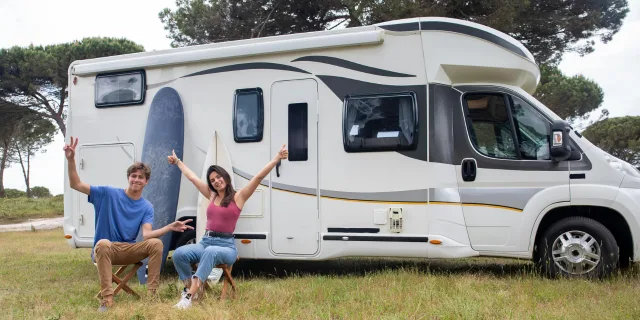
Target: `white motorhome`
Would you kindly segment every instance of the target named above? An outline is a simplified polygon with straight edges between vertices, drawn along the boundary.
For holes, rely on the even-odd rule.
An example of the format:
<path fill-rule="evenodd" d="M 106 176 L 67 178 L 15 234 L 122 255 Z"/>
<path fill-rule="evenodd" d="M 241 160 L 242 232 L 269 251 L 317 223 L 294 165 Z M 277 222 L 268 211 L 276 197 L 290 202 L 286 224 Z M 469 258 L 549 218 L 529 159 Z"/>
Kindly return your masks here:
<path fill-rule="evenodd" d="M 362 27 L 252 39 L 101 58 L 74 62 L 69 69 L 69 105 L 67 136 L 80 137 L 77 160 L 80 177 L 87 183 L 127 187 L 126 169 L 132 162 L 146 159 L 153 168 L 147 195 L 167 221 L 193 219 L 197 232 L 174 235 L 169 249 L 203 237 L 207 202 L 177 168 L 167 165 L 168 150 L 178 145 L 182 161 L 203 177 L 211 164 L 221 165 L 230 173 L 236 190 L 242 187 L 286 144 L 291 156 L 271 172 L 245 206 L 237 224 L 235 238 L 241 259 L 295 259 L 318 260 L 350 256 L 453 258 L 485 256 L 533 259 L 550 275 L 606 276 L 618 267 L 640 259 L 640 174 L 635 168 L 593 145 L 532 96 L 541 74 L 532 54 L 514 38 L 479 24 L 444 18 L 415 18 Z M 72 247 L 92 247 L 94 232 L 94 212 L 86 197 L 70 189 L 65 181 L 65 232 Z M 177 122 L 174 136 L 162 138 L 148 127 Z M 155 97 L 164 89 L 170 97 Z"/>

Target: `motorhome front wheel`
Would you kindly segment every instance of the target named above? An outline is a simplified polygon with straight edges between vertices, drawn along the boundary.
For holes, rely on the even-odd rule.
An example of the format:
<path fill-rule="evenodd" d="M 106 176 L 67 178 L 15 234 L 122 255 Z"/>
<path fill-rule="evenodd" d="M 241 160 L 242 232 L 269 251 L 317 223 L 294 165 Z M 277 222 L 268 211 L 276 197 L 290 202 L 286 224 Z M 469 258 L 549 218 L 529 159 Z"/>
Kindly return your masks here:
<path fill-rule="evenodd" d="M 599 278 L 608 277 L 618 266 L 619 255 L 617 242 L 612 234 L 605 226 L 594 220 L 584 217 L 569 217 L 556 222 L 547 229 L 539 241 L 538 248 L 543 254 L 540 261 L 542 270 L 546 275 L 553 277 L 576 277 Z"/>

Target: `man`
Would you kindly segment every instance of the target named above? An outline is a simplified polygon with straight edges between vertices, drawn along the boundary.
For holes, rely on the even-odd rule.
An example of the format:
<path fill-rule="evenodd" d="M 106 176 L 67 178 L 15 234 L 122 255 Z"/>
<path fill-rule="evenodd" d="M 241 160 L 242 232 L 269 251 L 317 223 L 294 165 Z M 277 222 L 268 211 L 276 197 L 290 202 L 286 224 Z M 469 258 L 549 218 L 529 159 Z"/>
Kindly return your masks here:
<path fill-rule="evenodd" d="M 160 229 L 152 230 L 154 210 L 150 202 L 142 197 L 143 188 L 147 185 L 151 173 L 150 169 L 146 164 L 138 162 L 131 165 L 127 171 L 128 187 L 124 189 L 107 186 L 98 186 L 90 185 L 81 181 L 76 170 L 75 152 L 78 142 L 71 137 L 71 142 L 64 147 L 65 155 L 68 161 L 68 172 L 70 187 L 89 196 L 88 201 L 94 205 L 96 217 L 94 244 L 92 251 L 92 260 L 96 262 L 100 281 L 102 301 L 98 311 L 102 312 L 113 306 L 112 265 L 125 265 L 135 263 L 148 257 L 148 292 L 154 296 L 158 287 L 163 248 L 162 242 L 157 238 L 171 231 L 183 232 L 194 228 L 185 224 L 192 220 L 176 221 Z M 144 241 L 135 243 L 141 226 Z"/>

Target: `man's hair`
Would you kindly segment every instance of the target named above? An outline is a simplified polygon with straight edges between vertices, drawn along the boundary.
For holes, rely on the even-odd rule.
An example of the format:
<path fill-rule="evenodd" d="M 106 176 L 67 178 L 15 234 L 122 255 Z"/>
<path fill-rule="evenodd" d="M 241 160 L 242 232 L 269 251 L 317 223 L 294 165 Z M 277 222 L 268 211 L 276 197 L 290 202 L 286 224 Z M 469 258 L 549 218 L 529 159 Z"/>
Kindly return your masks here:
<path fill-rule="evenodd" d="M 134 172 L 141 170 L 144 174 L 147 180 L 149 180 L 150 179 L 151 171 L 150 167 L 146 164 L 141 162 L 136 162 L 130 166 L 127 170 L 127 179 Z"/>

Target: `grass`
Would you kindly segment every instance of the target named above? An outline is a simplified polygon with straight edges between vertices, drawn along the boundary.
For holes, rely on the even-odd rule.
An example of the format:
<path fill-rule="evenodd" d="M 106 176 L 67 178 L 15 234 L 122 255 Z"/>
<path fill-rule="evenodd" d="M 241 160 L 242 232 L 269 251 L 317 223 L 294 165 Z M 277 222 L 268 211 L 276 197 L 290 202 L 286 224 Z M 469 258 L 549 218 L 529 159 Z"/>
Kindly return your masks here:
<path fill-rule="evenodd" d="M 354 258 L 315 262 L 259 261 L 239 261 L 232 271 L 240 288 L 236 299 L 223 302 L 218 300 L 219 286 L 208 292 L 203 301 L 187 311 L 174 310 L 172 306 L 178 301 L 178 283 L 176 274 L 170 259 L 162 276 L 159 302 L 147 300 L 144 288 L 134 278 L 132 287 L 143 295 L 140 300 L 124 294 L 117 294 L 115 307 L 104 314 L 97 313 L 98 301 L 93 297 L 99 289 L 96 268 L 89 262 L 90 249 L 73 249 L 68 246 L 61 229 L 44 231 L 0 233 L 0 255 L 3 259 L 0 271 L 0 318 L 13 319 L 254 319 L 590 319 L 619 319 L 640 318 L 637 298 L 640 293 L 640 272 L 634 268 L 605 281 L 565 280 L 549 280 L 533 273 L 529 263 L 514 260 L 488 259 L 443 260 Z"/>
<path fill-rule="evenodd" d="M 24 198 L 0 198 L 0 224 L 8 224 L 24 222 L 30 219 L 62 217 L 64 213 L 63 197 L 43 198 L 39 199 L 22 197 Z"/>

